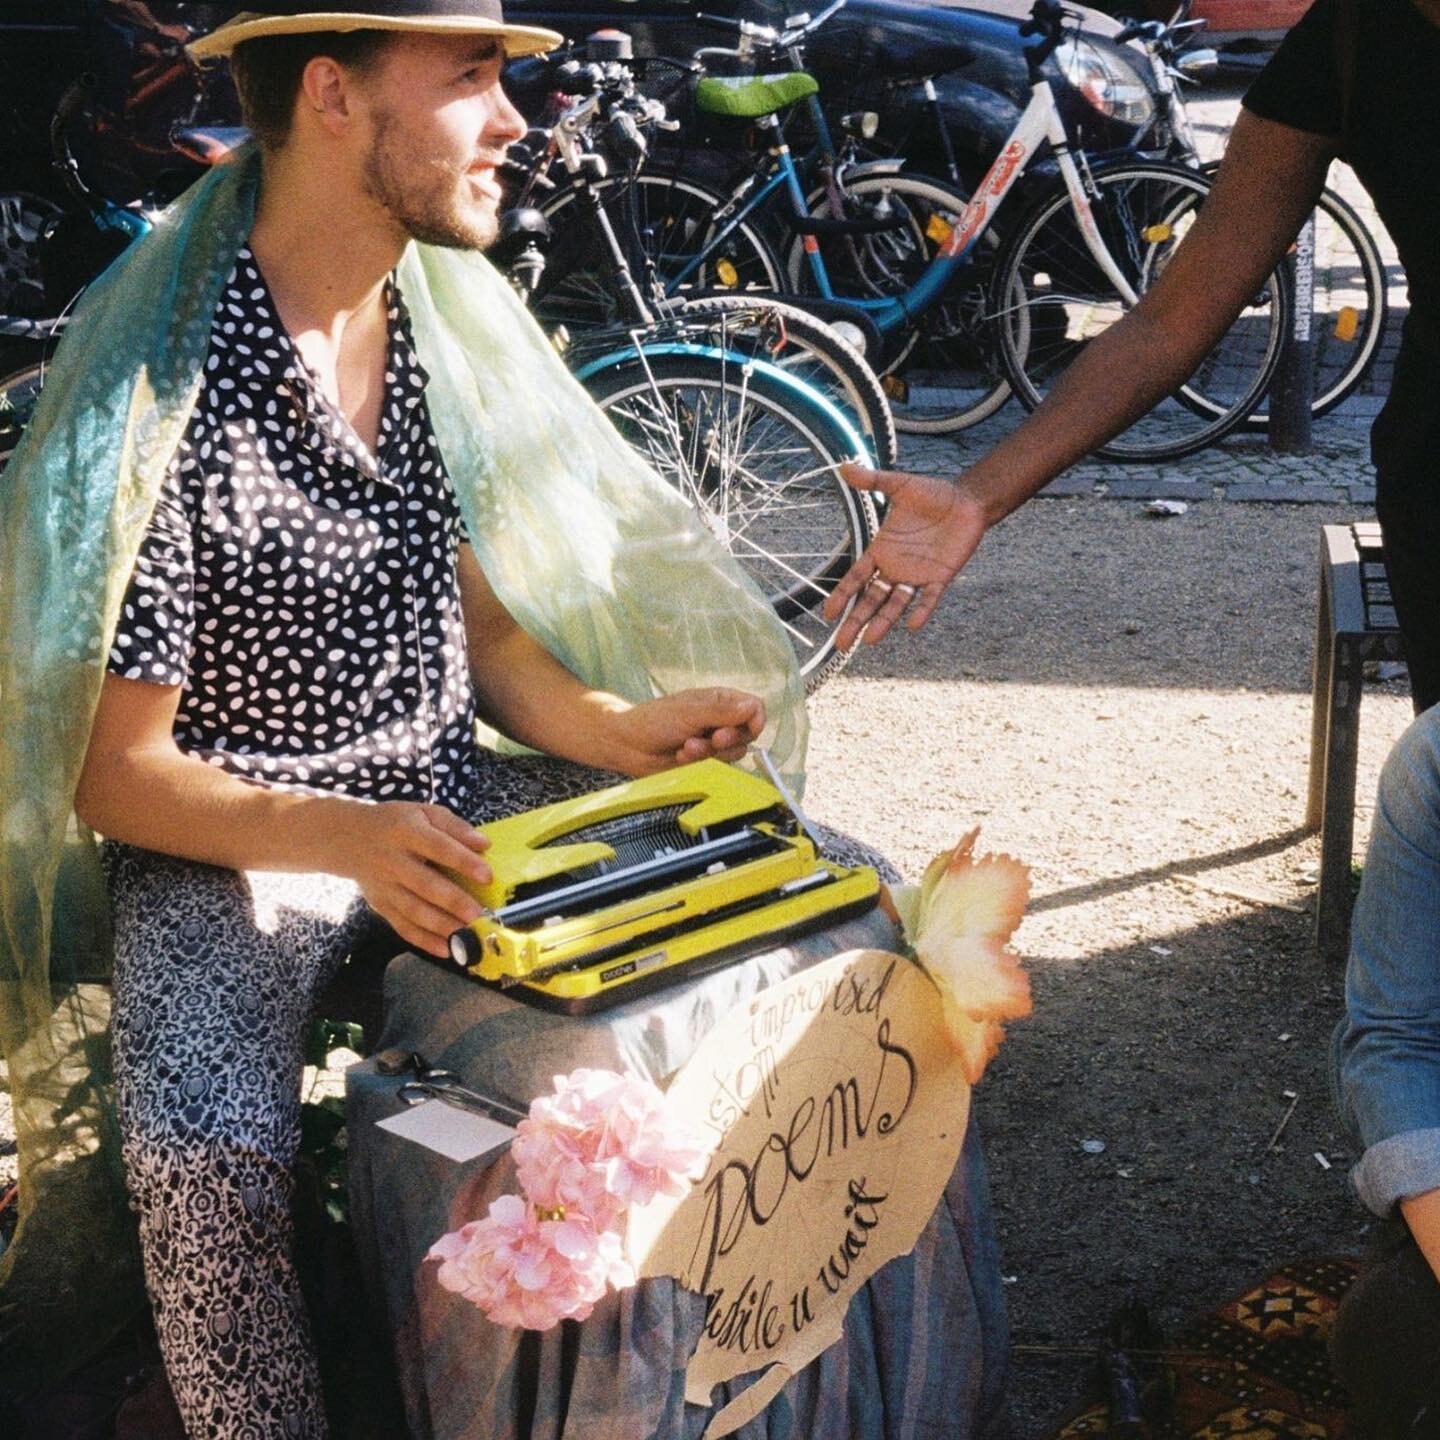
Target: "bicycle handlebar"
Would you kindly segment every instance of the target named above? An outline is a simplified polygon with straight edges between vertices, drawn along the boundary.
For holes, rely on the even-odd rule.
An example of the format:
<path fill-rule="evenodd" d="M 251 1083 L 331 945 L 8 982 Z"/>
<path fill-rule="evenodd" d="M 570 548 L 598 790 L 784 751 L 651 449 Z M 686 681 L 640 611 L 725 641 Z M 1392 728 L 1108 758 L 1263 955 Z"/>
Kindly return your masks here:
<path fill-rule="evenodd" d="M 1032 83 L 1039 79 L 1041 67 L 1061 44 L 1064 36 L 1064 27 L 1066 19 L 1084 20 L 1080 13 L 1066 8 L 1057 0 L 1034 0 L 1030 17 L 1019 26 L 1019 35 L 1023 38 L 1040 36 L 1039 43 L 1023 47 L 1025 58 Z"/>
<path fill-rule="evenodd" d="M 706 12 L 697 12 L 695 17 L 697 21 L 733 31 L 744 38 L 758 43 L 767 49 L 784 50 L 796 45 L 823 25 L 846 4 L 848 0 L 832 0 L 831 4 L 814 17 L 804 16 L 791 17 L 801 22 L 784 30 L 738 18 L 716 15 Z"/>
<path fill-rule="evenodd" d="M 1150 46 L 1168 45 L 1172 49 L 1177 48 L 1176 42 L 1191 31 L 1203 28 L 1209 23 L 1204 19 L 1173 19 L 1169 22 L 1157 20 L 1135 20 L 1124 26 L 1114 37 L 1117 43 L 1126 43 L 1138 39 Z"/>

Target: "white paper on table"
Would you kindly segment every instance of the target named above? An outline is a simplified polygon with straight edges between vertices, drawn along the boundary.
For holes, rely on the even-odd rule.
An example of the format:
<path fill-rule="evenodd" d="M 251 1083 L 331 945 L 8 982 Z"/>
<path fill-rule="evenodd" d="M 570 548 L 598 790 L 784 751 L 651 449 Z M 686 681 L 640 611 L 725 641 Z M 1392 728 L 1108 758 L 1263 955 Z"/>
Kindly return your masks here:
<path fill-rule="evenodd" d="M 384 1129 L 458 1162 L 470 1161 L 505 1148 L 518 1134 L 514 1128 L 480 1114 L 437 1100 L 429 1100 L 376 1124 Z"/>

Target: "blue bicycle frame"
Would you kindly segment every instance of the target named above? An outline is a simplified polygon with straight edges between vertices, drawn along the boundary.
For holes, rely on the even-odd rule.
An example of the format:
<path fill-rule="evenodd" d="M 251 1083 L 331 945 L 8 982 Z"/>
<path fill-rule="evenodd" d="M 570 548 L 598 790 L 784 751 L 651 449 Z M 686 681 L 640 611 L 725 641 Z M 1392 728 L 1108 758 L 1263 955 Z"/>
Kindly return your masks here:
<path fill-rule="evenodd" d="M 970 256 L 998 208 L 1043 143 L 1051 145 L 1081 233 L 1092 256 L 1127 304 L 1133 305 L 1139 297 L 1106 248 L 1093 217 L 1090 200 L 1069 145 L 1064 125 L 1048 82 L 1037 78 L 1032 84 L 1031 99 L 1008 140 L 966 204 L 949 235 L 914 285 L 898 296 L 870 298 L 834 295 L 814 234 L 804 234 L 803 241 L 818 288 L 826 299 L 863 315 L 885 336 L 904 329 L 935 303 Z M 765 127 L 778 131 L 772 148 L 777 170 L 741 208 L 667 284 L 667 293 L 673 293 L 765 198 L 784 185 L 799 215 L 807 213 L 799 173 L 774 115 Z"/>
<path fill-rule="evenodd" d="M 836 295 L 815 236 L 803 234 L 802 243 L 817 291 L 823 299 L 863 312 L 884 335 L 898 331 L 934 304 L 966 259 L 979 235 L 978 231 L 960 253 L 936 257 L 913 287 L 902 296 L 871 298 Z M 773 116 L 769 127 L 776 131 L 773 172 L 722 224 L 700 251 L 686 257 L 684 263 L 664 280 L 666 296 L 674 296 L 724 243 L 749 218 L 780 190 L 785 190 L 796 217 L 808 214 L 801 171 Z M 807 171 L 824 155 L 835 156 L 833 140 L 818 97 L 811 95 L 806 102 L 818 136 L 816 146 L 803 163 Z M 981 188 L 991 179 L 988 174 Z"/>

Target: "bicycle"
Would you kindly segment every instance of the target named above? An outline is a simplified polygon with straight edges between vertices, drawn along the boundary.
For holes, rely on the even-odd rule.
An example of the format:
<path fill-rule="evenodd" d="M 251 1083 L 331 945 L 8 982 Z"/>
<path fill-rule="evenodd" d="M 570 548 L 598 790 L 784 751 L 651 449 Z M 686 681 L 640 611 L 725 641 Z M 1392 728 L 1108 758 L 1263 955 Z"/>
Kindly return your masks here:
<path fill-rule="evenodd" d="M 1360 215 L 1335 189 L 1325 186 L 1315 209 L 1315 296 L 1316 324 L 1312 326 L 1314 387 L 1312 413 L 1318 418 L 1331 412 L 1361 385 L 1376 361 L 1387 324 L 1388 304 L 1385 263 L 1376 241 Z M 1124 27 L 1117 39 L 1137 41 L 1147 55 L 1172 135 L 1172 154 L 1211 177 L 1220 161 L 1204 161 L 1179 82 L 1195 78 L 1216 63 L 1214 51 L 1185 48 L 1185 41 L 1207 22 L 1188 18 L 1192 0 L 1184 0 L 1169 21 L 1138 21 Z M 1264 398 L 1244 423 L 1249 431 L 1268 428 L 1267 404 Z"/>
<path fill-rule="evenodd" d="M 574 278 L 577 254 L 585 257 L 587 284 L 602 301 L 606 326 L 650 327 L 683 323 L 696 334 L 707 320 L 723 326 L 726 346 L 747 345 L 749 352 L 781 366 L 824 393 L 859 425 L 878 463 L 893 466 L 899 451 L 892 412 L 877 377 L 863 358 L 864 333 L 855 331 L 857 344 L 810 311 L 767 294 L 698 291 L 666 297 L 655 275 L 653 256 L 640 254 L 643 280 L 636 279 L 610 217 L 607 154 L 630 173 L 638 173 L 649 150 L 642 133 L 649 127 L 673 128 L 663 101 L 639 93 L 627 36 L 586 43 L 605 58 L 582 68 L 580 60 L 563 58 L 548 62 L 558 85 L 594 89 L 594 103 L 572 106 L 548 128 L 533 128 L 511 154 L 506 173 L 518 184 L 516 211 L 560 187 L 548 175 L 556 168 L 565 176 L 566 212 L 578 207 L 577 222 L 565 225 L 557 243 L 548 244 L 555 229 L 542 208 L 548 251 L 527 292 L 528 302 L 542 322 L 565 334 L 594 327 L 598 316 L 585 304 L 574 307 L 575 286 L 556 286 L 555 274 Z"/>
<path fill-rule="evenodd" d="M 597 190 L 628 236 L 632 258 L 662 279 L 665 294 L 777 292 L 806 290 L 804 302 L 824 320 L 846 322 L 844 305 L 836 305 L 827 268 L 821 267 L 808 284 L 796 274 L 796 257 L 823 243 L 834 267 L 842 251 L 848 258 L 847 273 L 863 283 L 870 256 L 891 234 L 922 229 L 916 211 L 933 197 L 933 183 L 902 171 L 903 161 L 889 158 L 858 161 L 856 148 L 876 117 L 860 114 L 843 117 L 844 146 L 837 146 L 813 79 L 803 70 L 802 42 L 847 3 L 837 0 L 819 15 L 793 17 L 786 30 L 702 14 L 698 18 L 716 26 L 739 26 L 742 44 L 739 52 L 707 46 L 690 62 L 658 61 L 671 72 L 670 95 L 685 81 L 698 79 L 694 100 L 700 114 L 749 119 L 756 103 L 801 114 L 815 132 L 816 142 L 795 168 L 810 193 L 791 187 L 781 208 L 772 203 L 787 186 L 782 167 L 764 164 L 747 172 L 727 194 L 687 173 L 683 158 L 663 171 L 645 170 L 605 178 Z M 584 251 L 557 258 L 538 303 L 540 313 L 572 328 L 615 321 L 621 307 L 600 261 Z M 706 76 L 704 62 L 720 57 L 748 65 L 756 54 L 787 58 L 791 68 L 785 74 L 734 79 Z M 560 219 L 575 197 L 567 186 L 537 201 L 547 218 Z M 783 265 L 769 233 L 778 225 L 790 234 L 791 254 Z M 917 337 L 911 336 L 887 357 L 890 369 L 900 363 Z M 880 348 L 875 335 L 867 356 Z M 967 58 L 956 50 L 952 65 Z"/>
<path fill-rule="evenodd" d="M 1034 408 L 1084 345 L 1127 312 L 1164 269 L 1196 217 L 1209 189 L 1206 178 L 1185 167 L 1137 159 L 1093 168 L 1084 154 L 1071 147 L 1043 64 L 1063 40 L 1069 13 L 1053 0 L 1038 0 L 1024 25 L 1032 94 L 1023 116 L 974 193 L 945 225 L 922 267 L 898 294 L 834 297 L 834 304 L 875 326 L 892 343 L 903 341 L 918 319 L 974 275 L 976 247 L 991 230 L 996 211 L 1048 142 L 1061 178 L 1041 192 L 1001 244 L 986 302 L 985 321 L 1011 387 L 1026 408 Z M 1283 271 L 1277 270 L 1187 383 L 1098 453 L 1131 461 L 1175 458 L 1211 444 L 1241 424 L 1268 387 L 1290 319 L 1290 293 Z M 753 86 L 746 108 L 770 137 L 770 165 L 793 195 L 800 179 L 776 113 L 784 107 L 785 88 Z M 705 264 L 758 207 L 753 195 L 680 263 L 656 267 L 669 294 Z M 936 430 L 964 426 L 942 392 L 932 419 Z M 824 269 L 818 245 L 806 249 L 812 269 Z"/>
<path fill-rule="evenodd" d="M 720 297 L 652 309 L 633 275 L 597 190 L 605 171 L 594 146 L 602 125 L 611 152 L 639 154 L 644 148 L 643 127 L 663 122 L 663 106 L 634 92 L 633 78 L 620 61 L 583 66 L 569 60 L 556 67 L 565 86 L 583 91 L 532 145 L 555 157 L 573 183 L 588 244 L 596 239 L 609 282 L 632 321 L 626 326 L 584 330 L 563 345 L 568 365 L 625 437 L 695 506 L 707 525 L 755 579 L 790 636 L 808 687 L 814 689 L 848 661 L 822 611 L 827 596 L 879 528 L 873 500 L 839 480 L 838 463 L 870 454 L 845 408 L 848 388 L 833 402 L 807 382 L 817 366 L 824 366 L 831 390 L 853 383 L 868 387 L 867 402 L 885 407 L 878 383 L 856 354 L 810 317 L 762 298 Z M 521 254 L 505 256 L 528 298 L 544 293 L 546 260 L 539 247 L 550 226 L 538 212 L 521 210 L 506 215 L 506 229 L 527 236 Z M 819 345 L 844 362 L 837 372 L 809 345 Z"/>

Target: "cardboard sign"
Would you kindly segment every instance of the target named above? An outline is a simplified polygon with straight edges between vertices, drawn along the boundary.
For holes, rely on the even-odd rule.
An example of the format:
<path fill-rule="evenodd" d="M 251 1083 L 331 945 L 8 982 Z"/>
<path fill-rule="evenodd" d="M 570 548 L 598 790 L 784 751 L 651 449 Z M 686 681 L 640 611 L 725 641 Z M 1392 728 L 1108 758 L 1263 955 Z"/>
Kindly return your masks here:
<path fill-rule="evenodd" d="M 675 1110 L 720 1139 L 705 1177 L 682 1199 L 663 1199 L 632 1213 L 629 1247 L 642 1275 L 672 1275 L 708 1300 L 703 1335 L 687 1370 L 687 1401 L 709 1406 L 713 1385 L 759 1369 L 766 1372 L 711 1421 L 705 1440 L 728 1434 L 762 1409 L 790 1377 L 840 1337 L 849 1300 L 869 1276 L 891 1258 L 909 1253 L 935 1208 L 958 1158 L 968 1120 L 970 1090 L 945 1029 L 937 989 L 916 965 L 888 952 L 852 950 L 767 990 L 719 1022 L 669 1088 Z"/>

